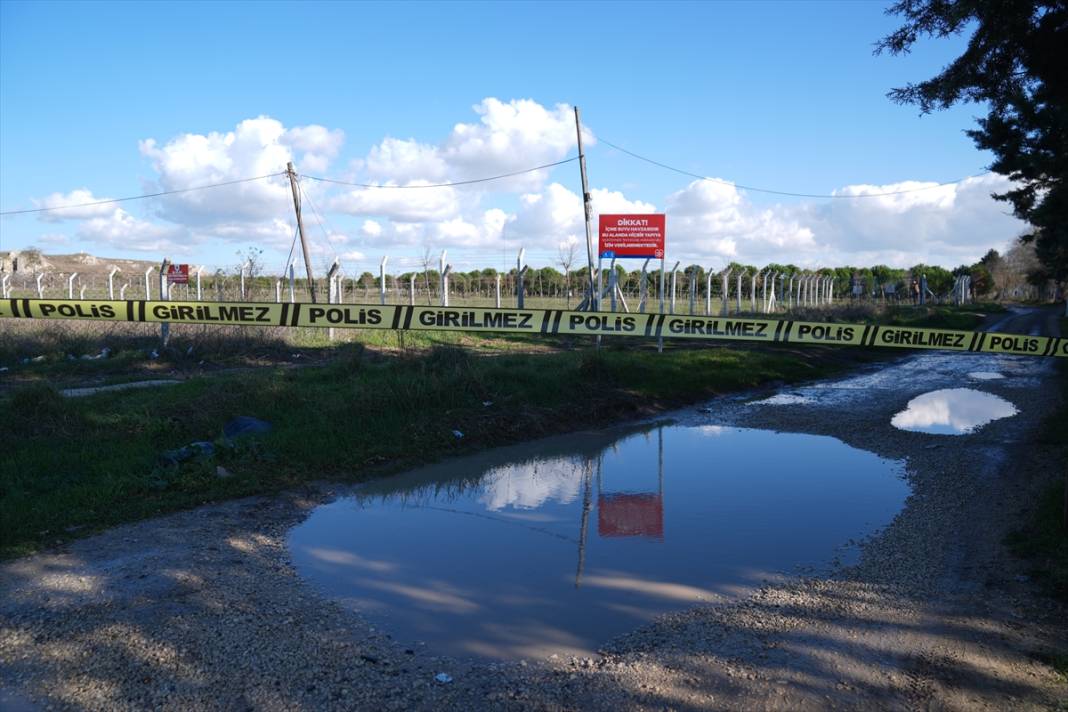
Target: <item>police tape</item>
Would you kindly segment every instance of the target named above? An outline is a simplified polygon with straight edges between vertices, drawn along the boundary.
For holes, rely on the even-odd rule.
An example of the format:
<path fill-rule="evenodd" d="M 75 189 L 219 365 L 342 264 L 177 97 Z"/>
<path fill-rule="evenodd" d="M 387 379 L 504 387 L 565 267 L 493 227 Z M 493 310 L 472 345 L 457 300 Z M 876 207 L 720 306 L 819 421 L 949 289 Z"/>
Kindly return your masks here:
<path fill-rule="evenodd" d="M 5 299 L 0 300 L 0 318 L 37 319 L 75 319 L 100 321 L 290 327 L 329 327 L 398 330 L 430 330 L 567 335 L 586 335 L 660 337 L 710 341 L 735 341 L 913 348 L 1039 356 L 1068 357 L 1068 338 L 897 326 L 847 324 L 768 319 L 663 314 L 586 312 L 549 309 L 510 309 L 392 305 L 284 303 Z"/>

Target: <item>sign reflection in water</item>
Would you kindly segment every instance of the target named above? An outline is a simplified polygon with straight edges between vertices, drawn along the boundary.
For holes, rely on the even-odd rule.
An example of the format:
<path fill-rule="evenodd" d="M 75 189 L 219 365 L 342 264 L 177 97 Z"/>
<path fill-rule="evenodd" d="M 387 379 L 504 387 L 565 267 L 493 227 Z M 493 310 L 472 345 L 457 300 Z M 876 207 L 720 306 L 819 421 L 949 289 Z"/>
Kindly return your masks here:
<path fill-rule="evenodd" d="M 512 659 L 535 655 L 584 654 L 659 614 L 704 601 L 717 601 L 757 584 L 770 573 L 829 562 L 843 544 L 889 522 L 908 494 L 899 465 L 826 437 L 709 426 L 656 425 L 567 435 L 451 460 L 365 485 L 357 495 L 320 507 L 289 536 L 297 570 L 325 592 L 357 610 L 407 645 L 424 640 L 434 652 Z"/>

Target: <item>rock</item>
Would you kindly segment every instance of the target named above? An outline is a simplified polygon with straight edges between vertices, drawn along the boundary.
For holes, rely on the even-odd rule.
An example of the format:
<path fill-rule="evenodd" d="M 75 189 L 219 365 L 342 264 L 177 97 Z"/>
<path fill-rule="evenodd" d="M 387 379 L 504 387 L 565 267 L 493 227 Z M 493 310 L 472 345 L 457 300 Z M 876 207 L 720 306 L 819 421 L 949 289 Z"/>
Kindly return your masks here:
<path fill-rule="evenodd" d="M 446 673 L 442 672 L 435 675 L 435 680 L 440 683 L 444 684 L 451 683 L 453 680 L 452 676 L 451 676 Z"/>
<path fill-rule="evenodd" d="M 196 457 L 209 457 L 214 454 L 215 448 L 213 443 L 206 441 L 198 441 L 184 447 L 162 453 L 160 459 L 165 462 L 172 464 L 176 464 L 187 461 Z"/>
<path fill-rule="evenodd" d="M 247 435 L 269 433 L 272 428 L 271 424 L 265 421 L 249 416 L 238 416 L 229 421 L 224 427 L 224 435 L 229 438 Z"/>

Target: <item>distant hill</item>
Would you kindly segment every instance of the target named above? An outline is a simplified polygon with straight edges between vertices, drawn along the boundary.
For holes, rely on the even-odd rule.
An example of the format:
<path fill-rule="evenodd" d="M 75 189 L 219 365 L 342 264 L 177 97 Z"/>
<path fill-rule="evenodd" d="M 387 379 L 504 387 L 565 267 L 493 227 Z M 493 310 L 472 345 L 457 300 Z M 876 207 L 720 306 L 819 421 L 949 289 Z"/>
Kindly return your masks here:
<path fill-rule="evenodd" d="M 0 251 L 0 272 L 21 275 L 35 274 L 43 272 L 69 275 L 75 272 L 87 278 L 106 275 L 117 266 L 123 273 L 142 274 L 151 266 L 159 267 L 158 261 L 100 257 L 86 253 L 68 254 L 45 254 L 35 250 L 15 250 L 11 251 Z"/>

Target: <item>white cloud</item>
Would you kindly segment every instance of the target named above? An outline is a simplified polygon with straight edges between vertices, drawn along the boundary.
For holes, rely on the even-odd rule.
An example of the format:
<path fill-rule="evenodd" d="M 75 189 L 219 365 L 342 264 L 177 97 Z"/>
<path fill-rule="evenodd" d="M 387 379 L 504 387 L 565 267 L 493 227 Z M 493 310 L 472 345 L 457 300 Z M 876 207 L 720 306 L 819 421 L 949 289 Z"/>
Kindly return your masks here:
<path fill-rule="evenodd" d="M 84 219 L 108 215 L 115 209 L 114 204 L 92 205 L 83 205 L 110 199 L 93 195 L 89 189 L 81 188 L 65 194 L 57 192 L 33 201 L 37 208 L 57 208 L 63 206 L 81 205 L 83 207 L 73 207 L 38 214 L 41 220 L 47 222 L 59 222 L 65 220 Z"/>
<path fill-rule="evenodd" d="M 455 189 L 449 187 L 408 189 L 383 187 L 379 188 L 358 188 L 336 196 L 326 202 L 326 209 L 358 216 L 370 215 L 388 218 L 396 222 L 418 222 L 450 220 L 459 214 L 460 204 Z M 412 186 L 427 185 L 428 181 L 419 180 L 405 183 Z M 397 185 L 395 182 L 384 185 Z"/>
<path fill-rule="evenodd" d="M 113 208 L 111 214 L 105 217 L 94 217 L 84 221 L 77 229 L 76 236 L 80 239 L 121 249 L 140 252 L 160 252 L 165 251 L 188 254 L 192 245 L 185 230 L 177 226 L 155 224 L 133 216 L 121 209 Z"/>
<path fill-rule="evenodd" d="M 573 241 L 585 241 L 584 210 L 581 197 L 559 183 L 551 183 L 543 192 L 523 194 L 520 198 L 520 207 L 514 222 L 509 224 L 507 231 L 513 238 L 524 239 L 545 247 Z M 595 231 L 600 213 L 655 213 L 655 205 L 644 201 L 628 199 L 622 192 L 599 189 L 591 189 L 591 197 L 593 226 Z"/>
<path fill-rule="evenodd" d="M 382 228 L 381 224 L 373 220 L 368 219 L 364 221 L 361 227 L 361 233 L 367 237 L 379 237 L 382 233 Z"/>
<path fill-rule="evenodd" d="M 457 123 L 441 145 L 424 144 L 414 139 L 405 140 L 388 137 L 372 148 L 365 159 L 354 164 L 368 173 L 372 180 L 405 182 L 419 180 L 430 182 L 450 182 L 508 173 L 561 160 L 577 146 L 572 109 L 564 103 L 548 108 L 532 100 L 521 99 L 505 102 L 489 97 L 471 108 L 481 117 L 477 123 Z M 475 190 L 534 190 L 541 186 L 549 175 L 547 169 L 488 184 L 479 184 Z M 596 142 L 593 134 L 583 136 L 590 145 Z"/>
<path fill-rule="evenodd" d="M 819 260 L 842 264 L 869 264 L 884 263 L 896 266 L 910 266 L 919 262 L 939 264 L 949 267 L 973 262 L 992 247 L 1001 249 L 1025 228 L 1025 224 L 1008 214 L 1008 206 L 991 198 L 990 193 L 1007 191 L 1012 183 L 1005 177 L 993 173 L 945 186 L 911 181 L 879 186 L 847 186 L 838 193 L 850 195 L 869 195 L 873 193 L 889 193 L 927 186 L 931 189 L 894 195 L 803 204 L 786 212 L 809 227 L 823 247 Z"/>
<path fill-rule="evenodd" d="M 315 125 L 286 128 L 277 119 L 261 116 L 239 122 L 233 131 L 202 134 L 182 134 L 162 144 L 153 139 L 142 140 L 139 145 L 142 155 L 149 159 L 158 175 L 155 184 L 161 190 L 179 190 L 279 173 L 294 156 L 294 151 L 304 152 L 296 164 L 299 171 L 323 172 L 337 154 L 344 140 L 344 132 Z M 154 202 L 159 216 L 170 221 L 188 225 L 207 225 L 221 221 L 270 221 L 291 210 L 292 200 L 290 185 L 283 175 L 209 189 L 191 191 L 163 197 Z M 319 189 L 318 184 L 303 185 L 305 192 L 313 193 Z"/>

